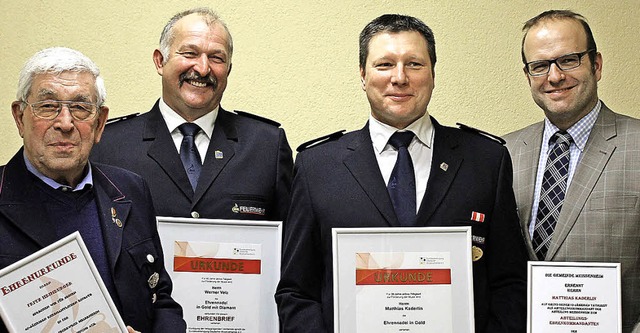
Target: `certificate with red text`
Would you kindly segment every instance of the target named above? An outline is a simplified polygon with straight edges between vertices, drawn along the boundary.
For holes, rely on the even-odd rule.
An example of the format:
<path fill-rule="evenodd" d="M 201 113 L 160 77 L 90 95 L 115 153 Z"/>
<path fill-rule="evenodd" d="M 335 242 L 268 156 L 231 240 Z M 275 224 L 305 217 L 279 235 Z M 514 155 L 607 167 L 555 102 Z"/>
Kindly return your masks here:
<path fill-rule="evenodd" d="M 21 260 L 5 268 L 0 271 L 0 314 L 9 332 L 82 332 L 93 333 L 104 332 L 109 333 L 128 332 L 78 232 L 76 232 Z"/>
<path fill-rule="evenodd" d="M 452 333 L 451 282 L 450 253 L 446 252 L 392 252 L 388 253 L 380 252 L 368 253 L 356 253 L 356 300 L 357 332 L 372 332 L 380 329 L 380 320 L 383 326 L 391 330 L 411 332 L 423 332 L 426 326 L 434 332 Z M 438 308 L 446 311 L 431 311 Z"/>
<path fill-rule="evenodd" d="M 188 332 L 276 332 L 278 320 L 273 296 L 279 276 L 281 229 L 281 222 L 184 219 L 158 217 L 158 228 L 168 271 L 173 281 L 173 298 L 182 305 Z"/>
<path fill-rule="evenodd" d="M 466 333 L 474 331 L 473 318 L 473 292 L 471 262 L 471 232 L 469 227 L 431 227 L 427 228 L 333 228 L 334 332 L 354 333 L 377 332 Z"/>

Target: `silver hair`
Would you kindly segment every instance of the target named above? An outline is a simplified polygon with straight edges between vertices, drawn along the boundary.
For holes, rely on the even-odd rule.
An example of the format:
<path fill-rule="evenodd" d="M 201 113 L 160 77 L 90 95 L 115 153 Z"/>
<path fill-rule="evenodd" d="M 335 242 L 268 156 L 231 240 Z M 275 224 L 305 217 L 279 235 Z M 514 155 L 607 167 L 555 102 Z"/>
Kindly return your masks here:
<path fill-rule="evenodd" d="M 64 47 L 52 47 L 40 51 L 33 55 L 25 64 L 20 72 L 16 97 L 18 101 L 26 102 L 35 76 L 41 74 L 59 74 L 66 71 L 81 72 L 87 72 L 92 74 L 95 79 L 95 89 L 97 93 L 97 99 L 96 103 L 99 107 L 104 104 L 106 97 L 106 90 L 104 81 L 100 74 L 100 70 L 94 62 L 79 51 Z"/>
<path fill-rule="evenodd" d="M 228 37 L 227 42 L 227 46 L 229 54 L 229 63 L 231 59 L 233 51 L 233 42 L 232 37 L 227 26 L 217 14 L 209 8 L 203 7 L 199 7 L 183 11 L 173 16 L 164 27 L 160 37 L 159 46 L 159 50 L 163 57 L 163 64 L 168 60 L 171 45 L 174 41 L 175 35 L 173 28 L 178 21 L 186 16 L 193 14 L 197 14 L 203 17 L 203 18 L 209 27 L 215 23 L 220 24 L 225 30 Z"/>

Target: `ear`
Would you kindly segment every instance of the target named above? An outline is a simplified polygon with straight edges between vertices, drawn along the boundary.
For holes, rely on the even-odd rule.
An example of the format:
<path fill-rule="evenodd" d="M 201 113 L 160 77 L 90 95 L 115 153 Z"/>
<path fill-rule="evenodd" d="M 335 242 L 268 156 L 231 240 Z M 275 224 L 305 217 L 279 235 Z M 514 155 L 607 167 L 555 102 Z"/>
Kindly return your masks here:
<path fill-rule="evenodd" d="M 157 72 L 160 76 L 162 76 L 163 68 L 164 58 L 162 54 L 159 49 L 155 49 L 153 53 L 153 61 L 156 68 Z"/>
<path fill-rule="evenodd" d="M 227 78 L 230 74 L 232 69 L 232 63 L 230 63 L 229 66 L 227 74 Z"/>
<path fill-rule="evenodd" d="M 104 130 L 108 117 L 109 109 L 108 107 L 103 105 L 100 109 L 97 120 L 94 139 L 94 144 L 97 144 L 100 140 Z"/>
<path fill-rule="evenodd" d="M 364 68 L 361 67 L 360 70 L 361 88 L 362 90 L 366 91 L 365 82 L 365 77 L 366 73 Z"/>
<path fill-rule="evenodd" d="M 603 64 L 603 60 L 602 56 L 600 52 L 597 52 L 595 56 L 593 67 L 594 69 L 594 74 L 598 82 L 601 78 Z"/>
<path fill-rule="evenodd" d="M 14 101 L 11 105 L 13 117 L 19 132 L 19 135 L 24 138 L 24 124 L 23 120 L 24 110 L 23 108 L 22 110 L 23 102 L 18 101 Z"/>

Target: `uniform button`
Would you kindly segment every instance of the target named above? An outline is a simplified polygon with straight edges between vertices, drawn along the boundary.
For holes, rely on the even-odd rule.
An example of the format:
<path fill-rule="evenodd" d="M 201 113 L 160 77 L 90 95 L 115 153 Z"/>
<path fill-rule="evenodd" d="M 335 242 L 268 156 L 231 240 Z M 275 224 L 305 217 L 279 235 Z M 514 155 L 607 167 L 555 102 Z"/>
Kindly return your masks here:
<path fill-rule="evenodd" d="M 155 259 L 152 254 L 148 254 L 146 257 L 149 263 L 154 263 Z"/>
<path fill-rule="evenodd" d="M 196 211 L 192 211 L 191 213 L 191 217 L 195 218 L 199 218 L 200 216 L 200 214 Z"/>

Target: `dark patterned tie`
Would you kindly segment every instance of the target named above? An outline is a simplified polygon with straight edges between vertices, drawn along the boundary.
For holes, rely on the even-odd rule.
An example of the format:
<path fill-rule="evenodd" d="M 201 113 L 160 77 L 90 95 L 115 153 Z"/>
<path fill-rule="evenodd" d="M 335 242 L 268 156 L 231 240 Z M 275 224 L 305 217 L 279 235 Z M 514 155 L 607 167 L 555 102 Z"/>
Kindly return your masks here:
<path fill-rule="evenodd" d="M 536 224 L 532 241 L 533 247 L 539 260 L 544 260 L 550 244 L 556 223 L 562 207 L 565 195 L 567 183 L 570 156 L 569 147 L 572 141 L 571 135 L 563 131 L 559 131 L 554 134 L 550 140 L 555 143 L 548 157 L 543 178 L 537 215 Z"/>
<path fill-rule="evenodd" d="M 414 136 L 413 132 L 395 132 L 389 140 L 389 144 L 398 150 L 398 156 L 387 186 L 396 215 L 401 225 L 406 226 L 415 226 L 416 214 L 416 190 L 414 169 L 411 157 L 407 148 Z"/>
<path fill-rule="evenodd" d="M 200 127 L 196 124 L 192 123 L 184 123 L 178 127 L 183 136 L 183 138 L 180 149 L 180 157 L 194 192 L 196 188 L 202 165 L 200 156 L 195 143 L 194 136 L 200 131 Z"/>

